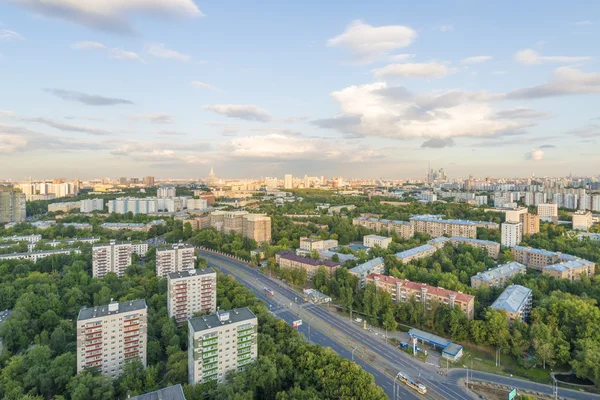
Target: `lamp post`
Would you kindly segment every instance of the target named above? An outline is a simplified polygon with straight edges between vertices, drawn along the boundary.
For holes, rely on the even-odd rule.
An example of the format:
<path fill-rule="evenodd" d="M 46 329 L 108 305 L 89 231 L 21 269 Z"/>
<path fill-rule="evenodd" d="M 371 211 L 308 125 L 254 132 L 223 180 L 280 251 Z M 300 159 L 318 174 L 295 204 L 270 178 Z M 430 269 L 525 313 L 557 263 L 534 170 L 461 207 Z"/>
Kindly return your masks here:
<path fill-rule="evenodd" d="M 464 368 L 466 368 L 466 384 L 468 390 L 469 384 L 469 370 L 468 366 L 463 365 Z"/>
<path fill-rule="evenodd" d="M 357 350 L 358 346 L 355 346 L 353 350 L 352 349 L 351 358 L 354 363 L 354 352 Z"/>
<path fill-rule="evenodd" d="M 312 316 L 308 321 L 307 323 L 308 329 L 308 338 L 309 344 L 311 341 L 311 328 L 310 324 L 311 322 L 315 317 L 316 316 Z"/>

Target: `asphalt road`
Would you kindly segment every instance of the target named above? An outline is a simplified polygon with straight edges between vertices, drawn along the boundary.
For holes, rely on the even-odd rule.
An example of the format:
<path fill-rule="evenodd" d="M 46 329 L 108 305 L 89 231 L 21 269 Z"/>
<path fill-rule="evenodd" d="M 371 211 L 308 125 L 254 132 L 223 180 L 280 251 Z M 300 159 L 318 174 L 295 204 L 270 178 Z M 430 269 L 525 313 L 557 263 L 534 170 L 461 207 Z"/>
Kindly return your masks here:
<path fill-rule="evenodd" d="M 316 328 L 314 323 L 310 329 L 310 342 L 331 348 L 346 359 L 352 359 L 352 344 L 361 345 L 371 350 L 381 357 L 397 371 L 418 379 L 427 387 L 428 393 L 424 397 L 401 383 L 396 385 L 397 399 L 470 399 L 475 398 L 457 383 L 466 377 L 466 369 L 451 369 L 448 376 L 439 375 L 437 367 L 420 362 L 393 346 L 384 342 L 380 336 L 375 336 L 359 327 L 348 318 L 344 318 L 322 306 L 302 302 L 301 295 L 279 281 L 265 276 L 245 263 L 236 261 L 225 256 L 198 250 L 199 254 L 207 260 L 209 265 L 217 268 L 222 272 L 230 274 L 256 293 L 257 297 L 264 301 L 274 314 L 291 325 L 292 321 L 299 319 L 297 313 L 310 314 L 309 318 L 303 318 L 303 325 L 298 329 L 308 338 L 308 321 L 317 318 L 329 326 L 329 329 Z M 473 370 L 473 377 L 477 379 L 545 393 L 552 394 L 552 386 Z M 374 376 L 376 383 L 383 388 L 389 398 L 393 399 L 393 375 L 383 372 L 386 368 L 382 365 L 373 366 L 373 360 L 367 362 L 362 358 L 368 358 L 356 352 L 354 356 L 354 361 Z M 600 396 L 567 389 L 559 389 L 559 397 L 574 399 L 600 399 Z M 275 298 L 264 294 L 264 286 L 275 290 Z"/>

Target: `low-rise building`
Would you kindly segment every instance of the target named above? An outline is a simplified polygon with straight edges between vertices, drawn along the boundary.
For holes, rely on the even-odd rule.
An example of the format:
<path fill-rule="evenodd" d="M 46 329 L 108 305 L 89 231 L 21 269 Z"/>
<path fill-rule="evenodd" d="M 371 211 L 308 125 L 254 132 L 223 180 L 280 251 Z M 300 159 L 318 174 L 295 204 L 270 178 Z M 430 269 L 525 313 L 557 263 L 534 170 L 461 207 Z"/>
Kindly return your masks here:
<path fill-rule="evenodd" d="M 0 242 L 19 242 L 36 243 L 43 239 L 41 234 L 31 234 L 33 235 L 15 236 L 0 237 Z"/>
<path fill-rule="evenodd" d="M 517 320 L 524 322 L 526 322 L 532 307 L 532 290 L 523 286 L 517 285 L 509 285 L 494 302 L 491 306 L 491 308 L 505 312 L 510 324 Z"/>
<path fill-rule="evenodd" d="M 338 241 L 333 239 L 324 240 L 319 238 L 300 237 L 299 241 L 299 245 L 300 249 L 305 250 L 309 252 L 322 250 L 326 250 L 338 247 Z"/>
<path fill-rule="evenodd" d="M 541 270 L 542 267 L 558 263 L 559 262 L 576 260 L 577 257 L 567 254 L 549 251 L 547 250 L 521 246 L 515 246 L 511 251 L 515 261 L 537 270 Z"/>
<path fill-rule="evenodd" d="M 586 211 L 580 210 L 573 213 L 572 219 L 573 229 L 578 230 L 588 231 L 588 230 L 593 224 L 593 217 L 591 211 Z"/>
<path fill-rule="evenodd" d="M 307 271 L 308 279 L 311 279 L 320 267 L 324 265 L 327 269 L 332 277 L 336 269 L 340 267 L 339 263 L 329 260 L 317 260 L 307 257 L 300 256 L 288 251 L 284 251 L 276 254 L 276 262 L 283 268 L 288 268 L 299 269 L 303 268 Z"/>
<path fill-rule="evenodd" d="M 425 233 L 433 237 L 448 236 L 453 236 L 466 237 L 475 239 L 477 234 L 477 228 L 479 223 L 475 221 L 461 220 L 452 219 L 444 220 L 437 216 L 427 215 L 418 215 L 410 218 L 410 220 L 414 225 L 415 232 Z M 486 227 L 490 224 L 485 223 Z"/>
<path fill-rule="evenodd" d="M 407 263 L 413 260 L 422 258 L 427 257 L 433 255 L 437 251 L 436 247 L 429 244 L 424 245 L 420 246 L 404 251 L 396 253 L 396 258 L 404 263 Z"/>
<path fill-rule="evenodd" d="M 169 246 L 159 247 L 156 250 L 156 276 L 167 277 L 169 273 L 190 270 L 194 269 L 195 259 L 195 250 L 193 246 L 187 244 L 180 243 Z"/>
<path fill-rule="evenodd" d="M 206 215 L 200 216 L 193 218 L 183 220 L 184 227 L 186 223 L 190 223 L 192 229 L 195 230 L 199 230 L 207 228 L 211 227 L 210 226 L 210 215 Z"/>
<path fill-rule="evenodd" d="M 181 384 L 175 384 L 177 385 L 170 386 L 151 392 L 137 396 L 132 397 L 128 400 L 186 400 Z"/>
<path fill-rule="evenodd" d="M 447 243 L 449 243 L 456 247 L 460 244 L 470 245 L 470 246 L 484 250 L 486 250 L 489 256 L 497 260 L 500 252 L 500 244 L 496 242 L 485 240 L 474 239 L 461 237 L 453 237 L 449 238 L 445 237 L 438 237 L 427 242 L 438 249 L 443 247 Z"/>
<path fill-rule="evenodd" d="M 387 291 L 394 302 L 405 302 L 413 300 L 418 303 L 422 303 L 425 311 L 432 310 L 433 303 L 443 304 L 452 307 L 458 306 L 467 316 L 470 320 L 474 318 L 474 303 L 475 297 L 470 295 L 424 284 L 378 274 L 371 274 L 366 277 L 366 283 L 372 282 L 380 289 Z"/>
<path fill-rule="evenodd" d="M 373 230 L 379 233 L 384 232 L 390 233 L 395 232 L 401 239 L 409 239 L 413 237 L 415 232 L 413 223 L 408 221 L 404 221 L 384 219 L 375 218 L 370 216 L 362 216 L 353 219 L 353 225 L 358 226 L 362 226 L 368 229 Z"/>
<path fill-rule="evenodd" d="M 378 257 L 359 265 L 349 270 L 349 273 L 358 277 L 360 282 L 361 287 L 365 286 L 367 276 L 374 273 L 379 274 L 383 274 L 385 271 L 385 267 L 384 260 L 382 257 Z"/>
<path fill-rule="evenodd" d="M 0 260 L 11 260 L 15 259 L 26 260 L 32 261 L 34 264 L 39 260 L 50 256 L 63 254 L 64 255 L 68 255 L 72 253 L 79 254 L 82 252 L 76 248 L 69 248 L 71 249 L 53 250 L 31 251 L 24 253 L 18 253 L 0 254 Z"/>
<path fill-rule="evenodd" d="M 471 277 L 471 286 L 475 288 L 486 287 L 500 287 L 505 285 L 507 281 L 508 281 L 520 274 L 525 274 L 526 270 L 526 266 L 517 262 L 512 262 L 505 264 L 478 274 Z"/>
<path fill-rule="evenodd" d="M 367 235 L 363 237 L 363 245 L 369 248 L 371 248 L 377 246 L 382 247 L 380 248 L 386 249 L 392 242 L 392 238 L 383 236 L 375 235 Z"/>
<path fill-rule="evenodd" d="M 211 268 L 205 268 L 203 269 L 192 269 L 184 271 L 169 273 L 167 277 L 168 281 L 168 295 L 167 310 L 170 318 L 175 318 L 179 326 L 186 320 L 193 317 L 193 315 L 200 312 L 205 313 L 214 313 L 217 311 L 216 302 L 217 279 L 216 272 Z"/>
<path fill-rule="evenodd" d="M 79 211 L 81 206 L 81 202 L 59 202 L 61 203 L 56 203 L 48 204 L 48 212 L 61 212 L 68 213 L 72 211 Z"/>
<path fill-rule="evenodd" d="M 248 307 L 225 311 L 220 311 L 214 314 L 188 319 L 188 384 L 193 385 L 214 380 L 221 382 L 225 379 L 227 373 L 231 371 L 242 371 L 249 364 L 255 361 L 257 357 L 257 331 L 258 323 L 257 318 Z"/>
<path fill-rule="evenodd" d="M 346 254 L 329 250 L 320 250 L 319 252 L 318 250 L 320 260 L 331 260 L 336 256 L 337 256 L 338 262 L 343 263 L 347 261 L 357 261 L 358 259 L 357 257 L 352 254 Z"/>
<path fill-rule="evenodd" d="M 595 271 L 595 263 L 584 259 L 575 259 L 577 260 L 566 261 L 542 267 L 542 274 L 552 276 L 558 279 L 566 279 L 570 281 L 580 280 L 582 275 L 590 277 L 594 275 Z"/>

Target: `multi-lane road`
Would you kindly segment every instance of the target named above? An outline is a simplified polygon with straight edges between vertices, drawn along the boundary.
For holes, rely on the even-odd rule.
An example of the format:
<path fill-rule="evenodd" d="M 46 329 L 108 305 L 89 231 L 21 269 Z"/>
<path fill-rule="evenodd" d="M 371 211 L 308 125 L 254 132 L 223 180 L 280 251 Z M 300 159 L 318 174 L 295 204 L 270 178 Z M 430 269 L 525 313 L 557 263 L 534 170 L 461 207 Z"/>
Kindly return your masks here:
<path fill-rule="evenodd" d="M 352 359 L 373 375 L 377 384 L 382 387 L 390 399 L 394 399 L 394 392 L 398 399 L 466 399 L 475 398 L 458 382 L 466 377 L 466 370 L 453 368 L 447 376 L 438 374 L 438 367 L 420 362 L 393 346 L 384 342 L 382 338 L 362 329 L 347 318 L 343 318 L 321 306 L 302 302 L 299 294 L 280 281 L 267 277 L 244 263 L 213 252 L 198 250 L 199 255 L 207 260 L 209 266 L 217 268 L 222 272 L 235 276 L 237 280 L 244 284 L 263 300 L 275 315 L 289 323 L 299 319 L 304 320 L 299 330 L 314 343 L 331 348 L 344 358 Z M 473 378 L 548 394 L 554 393 L 551 386 L 503 376 L 473 371 Z M 394 375 L 400 371 L 418 379 L 427 386 L 427 395 L 423 396 L 404 385 L 397 383 L 394 389 Z M 600 396 L 560 388 L 558 394 L 561 398 L 599 400 Z M 264 293 L 264 286 L 274 290 L 275 296 L 269 296 Z"/>

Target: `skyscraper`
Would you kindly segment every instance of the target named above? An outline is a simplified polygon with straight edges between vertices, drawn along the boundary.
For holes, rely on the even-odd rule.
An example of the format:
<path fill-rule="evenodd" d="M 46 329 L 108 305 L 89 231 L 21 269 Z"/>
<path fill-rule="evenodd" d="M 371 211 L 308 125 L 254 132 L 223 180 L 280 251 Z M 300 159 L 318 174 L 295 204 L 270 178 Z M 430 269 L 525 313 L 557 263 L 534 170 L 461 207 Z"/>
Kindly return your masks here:
<path fill-rule="evenodd" d="M 214 185 L 217 181 L 217 179 L 213 169 L 213 167 L 211 167 L 209 175 L 206 181 L 207 185 Z"/>
<path fill-rule="evenodd" d="M 155 186 L 155 178 L 152 176 L 146 176 L 144 179 L 144 185 L 147 187 L 151 187 Z"/>
<path fill-rule="evenodd" d="M 284 179 L 284 189 L 293 189 L 293 176 L 290 174 L 285 174 Z"/>

